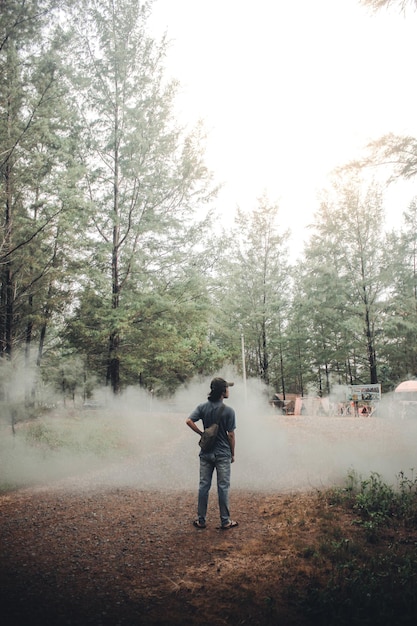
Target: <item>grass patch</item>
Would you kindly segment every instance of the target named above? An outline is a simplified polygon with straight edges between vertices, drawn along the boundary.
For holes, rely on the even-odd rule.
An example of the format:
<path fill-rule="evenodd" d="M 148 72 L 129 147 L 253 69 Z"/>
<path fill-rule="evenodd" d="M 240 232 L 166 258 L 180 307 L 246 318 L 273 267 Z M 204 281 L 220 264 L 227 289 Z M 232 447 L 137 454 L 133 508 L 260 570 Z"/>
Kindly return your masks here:
<path fill-rule="evenodd" d="M 302 555 L 306 559 L 314 558 L 308 584 L 304 586 L 304 590 L 298 589 L 297 599 L 290 590 L 289 595 L 306 615 L 308 622 L 320 625 L 337 624 L 341 626 L 349 624 L 368 626 L 379 624 L 411 625 L 417 622 L 417 598 L 415 591 L 417 580 L 417 507 L 416 478 L 407 476 L 402 472 L 398 475 L 396 485 L 386 485 L 378 474 L 373 474 L 364 479 L 354 473 L 349 474 L 345 486 L 341 489 L 332 489 L 319 495 L 320 502 L 334 509 L 333 534 L 321 533 L 314 549 L 311 545 Z"/>
<path fill-rule="evenodd" d="M 81 420 L 64 417 L 55 418 L 44 417 L 20 423 L 13 434 L 4 427 L 1 433 L 0 442 L 0 492 L 7 492 L 18 488 L 56 480 L 68 476 L 89 472 L 100 467 L 105 463 L 126 458 L 131 452 L 131 443 L 124 429 L 117 421 L 98 417 Z"/>
<path fill-rule="evenodd" d="M 269 532 L 258 540 L 241 547 L 241 553 L 247 557 L 242 568 L 237 567 L 236 554 L 232 556 L 233 568 L 229 583 L 237 585 L 246 576 L 246 587 L 258 589 L 258 595 L 268 599 L 268 614 L 263 604 L 259 603 L 259 612 L 263 611 L 262 623 L 267 625 L 288 624 L 299 626 L 392 626 L 411 626 L 417 623 L 417 506 L 416 479 L 400 472 L 394 485 L 387 485 L 377 473 L 363 478 L 353 472 L 347 476 L 344 486 L 321 491 L 295 494 L 291 497 L 271 494 L 266 497 L 261 511 Z M 262 584 L 258 572 L 262 572 Z"/>
<path fill-rule="evenodd" d="M 89 454 L 101 457 L 105 457 L 115 452 L 123 451 L 125 445 L 122 434 L 116 423 L 108 420 L 87 420 L 82 423 L 72 420 L 59 419 L 54 421 L 39 420 L 29 423 L 19 432 L 27 444 L 32 447 L 41 448 L 45 453 L 65 450 L 77 454 Z"/>

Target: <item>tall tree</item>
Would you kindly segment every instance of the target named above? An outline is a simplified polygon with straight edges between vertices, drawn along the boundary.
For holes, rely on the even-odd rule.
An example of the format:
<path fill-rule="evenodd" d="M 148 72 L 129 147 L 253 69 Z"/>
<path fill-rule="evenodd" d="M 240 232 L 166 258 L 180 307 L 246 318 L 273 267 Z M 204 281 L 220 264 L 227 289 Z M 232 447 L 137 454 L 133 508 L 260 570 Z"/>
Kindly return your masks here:
<path fill-rule="evenodd" d="M 347 272 L 346 276 L 351 286 L 349 308 L 353 314 L 356 310 L 362 325 L 366 348 L 367 361 L 369 369 L 369 382 L 373 384 L 378 383 L 376 348 L 379 325 L 378 321 L 384 287 L 383 242 L 383 223 L 384 219 L 381 190 L 372 185 L 363 194 L 356 183 L 345 186 L 343 190 L 342 202 L 340 207 L 347 218 L 341 223 L 341 233 L 345 241 L 345 265 Z"/>
<path fill-rule="evenodd" d="M 305 309 L 306 299 L 303 287 L 302 275 L 302 264 L 300 261 L 293 270 L 294 284 L 291 293 L 291 305 L 287 318 L 286 341 L 286 384 L 282 391 L 285 399 L 285 393 L 294 393 L 303 396 L 306 394 L 311 382 L 314 378 L 314 374 L 312 374 L 311 357 L 309 349 L 309 344 L 312 331 L 310 316 L 311 311 Z"/>
<path fill-rule="evenodd" d="M 309 341 L 313 347 L 313 362 L 318 369 L 318 381 L 323 379 L 320 371 L 324 371 L 327 390 L 331 381 L 362 382 L 377 383 L 377 338 L 380 334 L 380 315 L 384 305 L 384 291 L 386 287 L 383 252 L 384 246 L 382 197 L 379 189 L 373 185 L 364 190 L 357 178 L 337 182 L 332 190 L 323 201 L 317 215 L 310 244 L 307 248 L 305 269 L 302 276 L 307 314 L 313 325 Z"/>
<path fill-rule="evenodd" d="M 417 199 L 414 199 L 404 213 L 404 225 L 400 232 L 393 231 L 389 234 L 385 252 L 390 273 L 390 287 L 387 291 L 387 305 L 385 314 L 383 318 L 383 334 L 382 353 L 386 382 L 392 387 L 405 378 L 417 376 L 417 351 L 415 339 L 417 328 Z"/>
<path fill-rule="evenodd" d="M 224 274 L 229 288 L 222 300 L 221 305 L 228 318 L 227 327 L 233 329 L 230 339 L 235 347 L 235 360 L 237 361 L 239 352 L 236 347 L 240 347 L 240 333 L 244 335 L 248 374 L 258 377 L 267 384 L 282 382 L 282 344 L 285 321 L 285 310 L 288 296 L 287 291 L 289 279 L 286 241 L 287 233 L 280 233 L 278 223 L 279 206 L 270 202 L 265 195 L 259 199 L 257 207 L 248 215 L 239 209 L 230 243 L 228 269 Z"/>
<path fill-rule="evenodd" d="M 102 280 L 103 297 L 111 310 L 105 315 L 108 337 L 107 380 L 116 394 L 120 389 L 120 365 L 123 349 L 121 343 L 124 324 L 136 314 L 125 306 L 122 297 L 128 286 L 138 292 L 147 290 L 146 277 L 151 269 L 155 271 L 184 260 L 191 247 L 186 244 L 180 257 L 180 244 L 186 242 L 186 230 L 190 228 L 193 210 L 211 197 L 212 191 L 208 187 L 210 176 L 204 165 L 201 149 L 201 136 L 198 131 L 186 136 L 171 117 L 177 84 L 165 81 L 163 63 L 166 50 L 166 40 L 157 43 L 147 35 L 146 27 L 152 3 L 135 0 L 87 0 L 75 8 L 74 22 L 77 26 L 74 41 L 77 50 L 76 65 L 74 69 L 75 84 L 80 94 L 80 108 L 83 112 L 89 144 L 85 159 L 88 175 L 86 182 L 91 208 L 91 221 L 95 232 L 89 235 L 95 250 L 92 259 L 102 269 L 104 278 L 108 278 L 108 290 Z"/>
<path fill-rule="evenodd" d="M 304 392 L 313 386 L 319 395 L 328 394 L 336 376 L 339 383 L 346 382 L 346 366 L 349 356 L 349 348 L 352 344 L 347 335 L 345 313 L 345 291 L 346 285 L 341 275 L 341 260 L 342 248 L 329 206 L 323 203 L 316 217 L 316 227 L 310 243 L 306 245 L 304 253 L 305 257 L 298 265 L 296 275 L 296 288 L 289 328 L 289 335 L 296 347 L 295 353 L 291 358 L 298 363 L 303 362 L 303 371 Z M 300 361 L 299 348 L 300 328 L 304 328 L 304 340 L 302 344 L 303 361 Z"/>
<path fill-rule="evenodd" d="M 1 250 L 2 254 L 1 279 L 1 306 L 0 353 L 11 357 L 13 346 L 14 298 L 14 270 L 12 257 L 15 238 L 15 215 L 19 210 L 18 203 L 20 199 L 18 181 L 21 168 L 19 161 L 19 153 L 26 128 L 30 125 L 30 116 L 25 121 L 23 114 L 25 107 L 25 82 L 23 76 L 22 59 L 28 52 L 37 23 L 38 7 L 36 2 L 30 7 L 18 2 L 7 2 L 2 5 L 0 16 L 0 68 L 2 96 L 0 100 L 1 111 L 0 136 L 3 148 L 0 157 L 1 187 L 0 187 L 3 221 Z"/>
<path fill-rule="evenodd" d="M 0 60 L 2 80 L 0 87 L 1 97 L 0 137 L 3 149 L 0 159 L 0 198 L 3 208 L 2 241 L 0 248 L 1 278 L 0 301 L 0 355 L 12 357 L 15 342 L 25 343 L 28 356 L 34 330 L 34 321 L 40 319 L 46 293 L 51 282 L 52 266 L 56 272 L 58 266 L 57 243 L 58 221 L 67 209 L 75 187 L 71 162 L 75 130 L 74 118 L 66 104 L 66 90 L 64 84 L 61 59 L 59 52 L 66 40 L 54 27 L 54 9 L 58 7 L 58 2 L 38 0 L 30 3 L 4 0 L 0 17 Z"/>

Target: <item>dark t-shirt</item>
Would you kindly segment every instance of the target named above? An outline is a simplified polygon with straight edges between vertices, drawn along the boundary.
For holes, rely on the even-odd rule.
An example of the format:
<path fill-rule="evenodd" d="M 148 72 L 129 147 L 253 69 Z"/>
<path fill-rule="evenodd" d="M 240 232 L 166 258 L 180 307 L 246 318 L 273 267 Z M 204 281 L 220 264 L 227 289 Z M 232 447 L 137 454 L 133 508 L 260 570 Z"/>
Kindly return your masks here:
<path fill-rule="evenodd" d="M 220 418 L 218 436 L 212 453 L 219 454 L 223 453 L 229 456 L 231 455 L 230 446 L 227 433 L 236 430 L 236 425 L 235 412 L 231 407 L 224 405 L 224 409 Z M 216 420 L 217 413 L 223 402 L 220 400 L 216 402 L 208 401 L 197 406 L 195 410 L 191 413 L 190 418 L 194 423 L 201 419 L 205 429 L 212 425 Z"/>

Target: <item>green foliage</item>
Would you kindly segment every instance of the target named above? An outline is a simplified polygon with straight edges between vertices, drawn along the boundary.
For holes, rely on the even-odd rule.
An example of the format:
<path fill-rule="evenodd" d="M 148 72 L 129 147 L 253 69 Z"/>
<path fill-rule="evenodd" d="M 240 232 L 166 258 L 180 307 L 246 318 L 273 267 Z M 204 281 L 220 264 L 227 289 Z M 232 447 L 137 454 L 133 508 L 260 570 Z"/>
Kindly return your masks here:
<path fill-rule="evenodd" d="M 64 353 L 60 351 L 57 353 L 50 351 L 45 358 L 45 366 L 43 372 L 43 382 L 53 390 L 54 398 L 58 397 L 65 405 L 67 401 L 74 403 L 76 399 L 80 398 L 85 399 L 91 397 L 94 388 L 97 384 L 97 379 L 93 374 L 93 369 L 87 366 L 86 361 L 78 354 L 74 354 L 70 352 Z"/>
<path fill-rule="evenodd" d="M 40 419 L 28 424 L 21 432 L 27 444 L 42 451 L 45 456 L 57 452 L 65 452 L 77 455 L 91 455 L 107 458 L 111 455 L 117 453 L 118 458 L 123 451 L 124 445 L 122 434 L 116 424 L 105 420 L 85 419 L 81 428 L 77 421 L 60 419 L 55 420 L 44 420 Z"/>
<path fill-rule="evenodd" d="M 382 382 L 384 391 L 393 388 L 400 380 L 417 375 L 417 294 L 416 261 L 417 203 L 413 201 L 403 216 L 404 227 L 400 233 L 383 234 L 382 191 L 375 185 L 364 188 L 357 175 L 338 181 L 323 196 L 303 258 L 292 268 L 288 264 L 287 234 L 279 226 L 279 207 L 264 195 L 250 214 L 239 211 L 232 231 L 218 237 L 210 211 L 217 190 L 204 161 L 204 129 L 199 125 L 187 132 L 177 124 L 173 114 L 178 84 L 166 78 L 164 64 L 169 51 L 166 38 L 156 42 L 149 34 L 147 25 L 153 2 L 77 0 L 68 4 L 57 0 L 3 1 L 1 6 L 0 165 L 0 358 L 13 359 L 24 351 L 27 371 L 34 367 L 43 372 L 33 380 L 51 381 L 67 398 L 76 393 L 89 393 L 93 379 L 113 385 L 116 392 L 133 383 L 166 395 L 193 376 L 210 374 L 227 361 L 242 369 L 241 338 L 244 334 L 246 375 L 256 377 L 283 393 L 329 395 L 334 384 Z M 416 139 L 389 135 L 374 145 L 374 158 L 394 161 L 395 173 L 409 178 L 415 174 Z M 368 0 L 372 6 L 407 6 L 407 1 Z M 367 524 L 380 524 L 378 515 Z M 93 372 L 87 384 L 86 371 Z"/>
<path fill-rule="evenodd" d="M 329 496 L 335 504 L 344 504 L 360 515 L 360 519 L 357 523 L 365 528 L 370 541 L 378 541 L 378 531 L 389 526 L 402 525 L 412 527 L 417 524 L 417 477 L 413 477 L 413 469 L 411 478 L 406 476 L 402 471 L 397 475 L 397 485 L 387 485 L 378 473 L 372 473 L 369 478 L 363 479 L 355 472 L 351 471 L 348 475 L 345 487 L 341 489 L 334 489 Z"/>
<path fill-rule="evenodd" d="M 70 293 L 77 266 L 76 234 L 82 223 L 79 212 L 81 204 L 77 184 L 82 167 L 77 161 L 75 152 L 78 138 L 77 113 L 71 105 L 62 52 L 67 42 L 65 35 L 57 25 L 59 2 L 52 0 L 38 0 L 28 3 L 6 0 L 2 4 L 0 23 L 2 38 L 0 61 L 2 80 L 0 87 L 1 102 L 0 137 L 3 150 L 0 160 L 0 202 L 3 229 L 0 241 L 0 285 L 2 296 L 0 304 L 0 332 L 1 354 L 12 358 L 24 342 L 28 367 L 34 359 L 39 365 L 42 359 L 48 325 L 53 321 L 58 328 L 71 298 Z M 36 351 L 35 360 L 31 355 L 34 346 Z M 49 34 L 42 38 L 46 28 Z"/>
<path fill-rule="evenodd" d="M 241 333 L 244 337 L 247 375 L 259 378 L 268 384 L 285 378 L 281 350 L 288 304 L 286 292 L 289 286 L 289 270 L 287 260 L 286 237 L 287 233 L 281 233 L 279 227 L 279 205 L 272 203 L 265 195 L 258 200 L 258 206 L 248 215 L 239 210 L 229 244 L 220 259 L 222 266 L 219 270 L 222 276 L 222 282 L 228 288 L 220 290 L 215 296 L 219 314 L 218 324 L 215 328 L 215 334 L 228 348 L 233 361 L 239 368 L 241 365 Z"/>
<path fill-rule="evenodd" d="M 414 338 L 417 319 L 417 277 L 416 273 L 417 261 L 417 200 L 414 198 L 403 215 L 404 226 L 401 233 L 390 233 L 387 243 L 386 255 L 390 262 L 386 264 L 389 269 L 389 274 L 388 278 L 391 288 L 387 297 L 386 312 L 383 318 L 383 329 L 384 341 L 381 348 L 381 357 L 386 364 L 384 375 L 387 382 L 393 388 L 399 381 L 417 376 L 417 352 Z"/>
<path fill-rule="evenodd" d="M 335 546 L 333 554 L 334 566 L 330 577 L 325 587 L 311 585 L 302 602 L 303 609 L 309 617 L 314 619 L 314 623 L 319 625 L 334 624 L 343 625 L 356 624 L 366 626 L 373 626 L 377 624 L 397 624 L 403 626 L 414 624 L 417 608 L 415 593 L 415 581 L 417 574 L 417 551 L 414 545 L 407 553 L 393 548 L 387 553 L 380 554 L 370 558 L 353 556 L 346 552 L 345 546 Z"/>
<path fill-rule="evenodd" d="M 356 624 L 367 626 L 377 624 L 390 624 L 409 625 L 414 624 L 417 613 L 417 600 L 415 594 L 415 583 L 417 576 L 417 545 L 415 541 L 396 541 L 386 537 L 386 528 L 399 527 L 415 531 L 417 524 L 417 482 L 415 478 L 407 478 L 401 471 L 396 487 L 386 485 L 378 474 L 371 474 L 369 478 L 363 479 L 352 471 L 348 476 L 345 487 L 328 491 L 323 497 L 332 506 L 347 508 L 351 515 L 360 514 L 360 520 L 351 528 L 358 528 L 363 536 L 356 533 L 354 539 L 345 537 L 335 540 L 330 536 L 320 544 L 320 548 L 303 553 L 305 558 L 325 559 L 332 564 L 328 578 L 310 580 L 305 593 L 298 601 L 304 611 L 316 625 L 335 624 L 341 625 Z M 336 512 L 333 521 L 338 521 Z"/>
<path fill-rule="evenodd" d="M 345 180 L 337 180 L 332 189 L 324 194 L 314 225 L 311 240 L 307 246 L 305 262 L 301 264 L 297 279 L 297 308 L 294 312 L 292 335 L 296 335 L 296 328 L 303 328 L 306 339 L 302 342 L 307 373 L 316 370 L 320 391 L 329 394 L 333 384 L 344 384 L 359 381 L 377 382 L 377 357 L 379 353 L 379 339 L 387 279 L 383 253 L 384 247 L 384 235 L 382 231 L 382 199 L 380 189 L 373 185 L 364 188 L 360 179 L 353 177 Z"/>
<path fill-rule="evenodd" d="M 354 510 L 358 512 L 363 520 L 378 518 L 380 527 L 389 525 L 393 522 L 400 522 L 412 525 L 416 521 L 417 503 L 417 478 L 409 478 L 402 472 L 398 473 L 396 486 L 386 484 L 378 473 L 372 473 L 368 479 L 362 479 L 353 472 L 349 475 L 347 486 L 343 493 L 347 495 L 347 499 Z"/>
<path fill-rule="evenodd" d="M 117 0 L 117 11 L 113 2 L 76 3 L 72 13 L 76 25 L 74 36 L 78 56 L 72 58 L 73 84 L 85 116 L 85 129 L 90 139 L 85 145 L 86 179 L 92 209 L 87 231 L 95 247 L 90 259 L 92 267 L 86 288 L 104 303 L 100 307 L 102 314 L 94 313 L 94 334 L 89 332 L 84 316 L 79 314 L 75 329 L 79 336 L 86 337 L 90 345 L 94 344 L 94 335 L 101 334 L 96 345 L 102 361 L 106 363 L 106 380 L 117 393 L 123 386 L 143 379 L 149 355 L 146 348 L 153 332 L 155 351 L 152 361 L 156 371 L 153 374 L 154 382 L 160 378 L 158 363 L 163 364 L 171 356 L 171 367 L 163 370 L 168 374 L 166 385 L 172 388 L 172 376 L 167 370 L 176 371 L 177 384 L 189 375 L 186 363 L 181 369 L 175 360 L 184 349 L 184 336 L 175 341 L 177 325 L 171 323 L 172 294 L 181 286 L 187 290 L 190 273 L 185 280 L 181 267 L 190 267 L 196 256 L 192 245 L 197 243 L 196 236 L 202 232 L 192 223 L 196 206 L 206 203 L 212 195 L 210 175 L 203 161 L 201 148 L 202 136 L 199 128 L 186 135 L 171 118 L 177 83 L 164 80 L 164 60 L 167 45 L 163 39 L 160 43 L 147 36 L 146 23 L 151 5 L 126 0 Z M 128 347 L 132 345 L 131 324 L 134 330 L 140 325 L 140 342 L 136 362 Z M 153 387 L 152 372 L 146 372 L 146 384 Z M 146 329 L 140 321 L 145 316 L 150 322 Z M 166 301 L 159 305 L 165 290 Z M 153 308 L 159 319 L 148 309 Z"/>
<path fill-rule="evenodd" d="M 66 338 L 73 351 L 84 355 L 85 366 L 79 372 L 94 372 L 98 380 L 102 379 L 108 353 L 108 329 L 118 327 L 120 340 L 119 349 L 122 386 L 139 385 L 160 395 L 169 395 L 179 386 L 196 374 L 207 375 L 219 368 L 224 358 L 223 351 L 208 339 L 210 311 L 208 302 L 204 294 L 204 283 L 200 280 L 190 280 L 189 276 L 186 283 L 179 280 L 168 287 L 162 282 L 155 281 L 145 290 L 140 293 L 133 289 L 121 294 L 119 309 L 114 310 L 109 300 L 101 297 L 93 290 L 86 290 L 79 307 L 68 324 Z"/>

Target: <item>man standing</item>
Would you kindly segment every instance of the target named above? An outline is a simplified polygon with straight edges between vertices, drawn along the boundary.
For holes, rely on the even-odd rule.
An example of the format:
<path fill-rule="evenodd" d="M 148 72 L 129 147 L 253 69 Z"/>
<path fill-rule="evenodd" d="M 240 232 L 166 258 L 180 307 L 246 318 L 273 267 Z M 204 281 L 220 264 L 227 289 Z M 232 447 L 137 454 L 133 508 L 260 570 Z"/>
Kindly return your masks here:
<path fill-rule="evenodd" d="M 217 421 L 217 417 L 221 411 L 218 433 L 213 449 L 209 452 L 200 451 L 200 472 L 198 498 L 198 517 L 193 523 L 195 527 L 201 529 L 206 527 L 206 518 L 209 494 L 214 469 L 216 469 L 218 498 L 220 513 L 221 529 L 226 530 L 238 526 L 237 522 L 231 520 L 229 509 L 229 496 L 231 465 L 234 461 L 235 447 L 235 433 L 236 423 L 234 410 L 230 407 L 223 404 L 223 400 L 229 397 L 229 387 L 235 384 L 227 382 L 222 378 L 215 378 L 211 381 L 208 401 L 197 406 L 186 421 L 187 425 L 195 432 L 201 436 L 202 432 L 196 423 L 201 419 L 205 430 Z"/>

